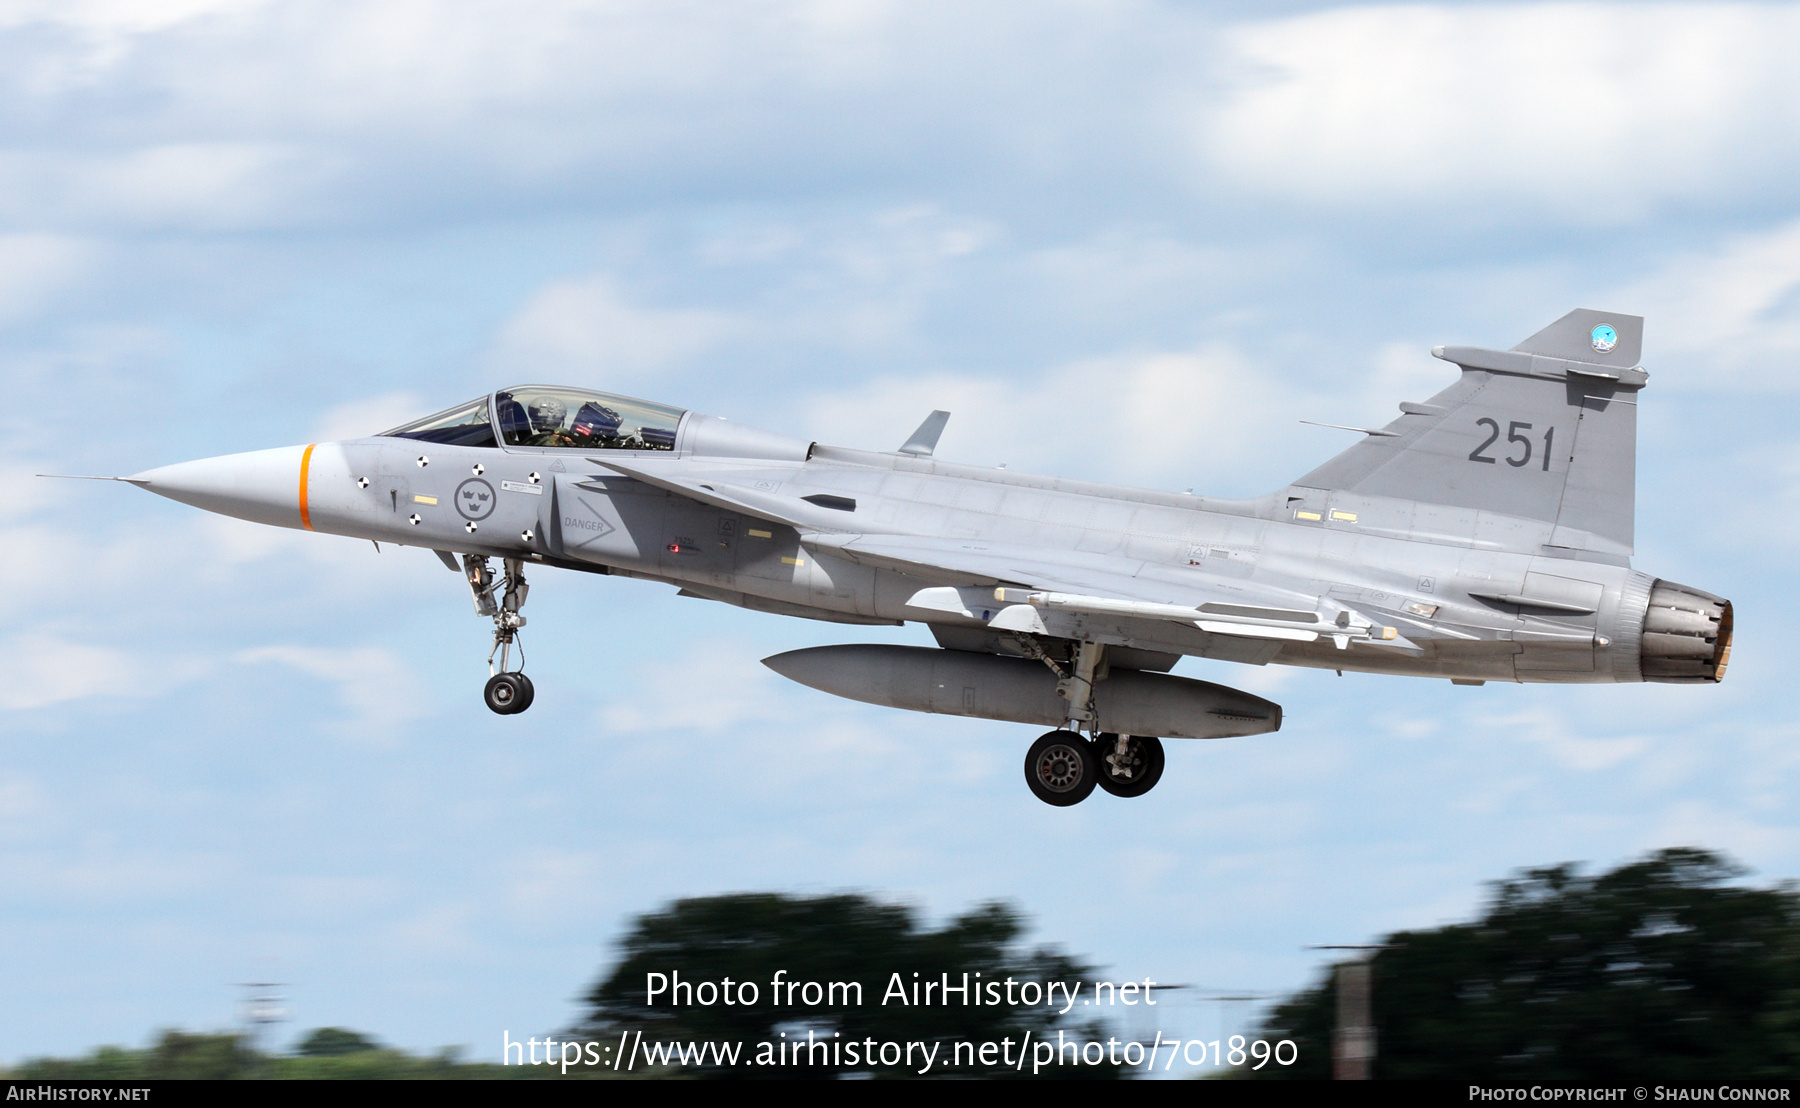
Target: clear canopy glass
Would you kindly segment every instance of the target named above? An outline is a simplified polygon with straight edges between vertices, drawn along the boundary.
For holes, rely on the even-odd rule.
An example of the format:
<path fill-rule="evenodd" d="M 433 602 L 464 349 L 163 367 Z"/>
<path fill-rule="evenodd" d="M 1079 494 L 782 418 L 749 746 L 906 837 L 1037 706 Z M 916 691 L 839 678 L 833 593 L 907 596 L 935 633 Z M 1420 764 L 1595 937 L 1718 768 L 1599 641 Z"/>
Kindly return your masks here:
<path fill-rule="evenodd" d="M 384 432 L 382 436 L 411 438 L 428 442 L 477 447 L 498 447 L 490 419 L 488 397 L 483 397 L 442 412 L 437 413 Z"/>
<path fill-rule="evenodd" d="M 479 447 L 515 446 L 580 449 L 673 450 L 683 410 L 618 395 L 561 386 L 517 386 L 492 394 L 492 411 L 498 420 L 498 437 L 490 415 L 490 398 L 484 397 L 385 431 L 382 435 L 453 445 Z"/>
<path fill-rule="evenodd" d="M 503 442 L 510 446 L 586 449 L 673 450 L 683 410 L 608 393 L 558 386 L 516 386 L 494 394 L 495 412 Z"/>

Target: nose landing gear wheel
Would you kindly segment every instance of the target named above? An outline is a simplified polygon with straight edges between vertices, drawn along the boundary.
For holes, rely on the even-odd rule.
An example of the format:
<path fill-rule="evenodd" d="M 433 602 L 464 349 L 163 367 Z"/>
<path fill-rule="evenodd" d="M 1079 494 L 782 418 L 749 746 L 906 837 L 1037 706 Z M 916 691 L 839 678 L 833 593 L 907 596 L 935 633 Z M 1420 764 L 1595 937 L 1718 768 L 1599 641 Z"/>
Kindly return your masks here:
<path fill-rule="evenodd" d="M 478 615 L 492 618 L 494 623 L 493 647 L 488 657 L 491 675 L 484 689 L 484 702 L 496 714 L 515 714 L 529 709 L 535 694 L 533 684 L 523 672 L 524 650 L 518 634 L 527 621 L 518 611 L 525 602 L 529 587 L 524 577 L 522 559 L 503 558 L 504 576 L 497 582 L 484 556 L 466 554 L 462 556 L 463 571 Z M 519 651 L 516 663 L 510 658 L 515 646 Z M 519 670 L 508 669 L 511 664 L 518 664 Z M 474 469 L 479 476 L 482 467 L 477 465 Z"/>
<path fill-rule="evenodd" d="M 484 699 L 487 706 L 497 714 L 512 714 L 522 711 L 529 705 L 532 695 L 531 684 L 521 673 L 501 673 L 490 677 L 484 689 Z"/>
<path fill-rule="evenodd" d="M 1025 759 L 1024 769 L 1028 786 L 1039 799 L 1054 806 L 1069 806 L 1084 800 L 1093 791 L 1100 773 L 1091 744 L 1076 732 L 1054 731 L 1042 736 L 1031 745 Z"/>
<path fill-rule="evenodd" d="M 1163 772 L 1165 761 L 1164 749 L 1158 738 L 1146 736 L 1125 736 L 1122 751 L 1120 745 L 1120 734 L 1102 733 L 1093 745 L 1098 767 L 1098 787 L 1112 795 L 1122 797 L 1141 797 L 1157 784 Z"/>

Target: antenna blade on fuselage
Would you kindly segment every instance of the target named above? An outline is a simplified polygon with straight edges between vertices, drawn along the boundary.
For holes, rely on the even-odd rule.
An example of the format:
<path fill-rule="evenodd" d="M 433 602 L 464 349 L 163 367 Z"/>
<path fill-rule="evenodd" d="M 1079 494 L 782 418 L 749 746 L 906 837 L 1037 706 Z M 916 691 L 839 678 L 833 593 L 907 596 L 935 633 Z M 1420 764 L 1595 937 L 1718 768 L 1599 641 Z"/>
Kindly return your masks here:
<path fill-rule="evenodd" d="M 949 411 L 934 410 L 921 424 L 904 445 L 900 447 L 899 452 L 923 457 L 931 457 L 951 414 Z"/>

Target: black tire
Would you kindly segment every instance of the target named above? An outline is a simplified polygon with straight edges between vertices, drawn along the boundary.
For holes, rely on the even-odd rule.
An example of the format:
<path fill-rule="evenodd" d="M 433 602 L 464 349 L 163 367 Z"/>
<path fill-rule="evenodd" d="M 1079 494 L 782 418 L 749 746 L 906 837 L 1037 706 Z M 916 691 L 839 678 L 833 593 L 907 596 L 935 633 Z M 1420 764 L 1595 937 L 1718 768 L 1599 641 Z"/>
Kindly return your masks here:
<path fill-rule="evenodd" d="M 520 710 L 524 700 L 524 688 L 518 679 L 519 675 L 511 673 L 501 673 L 490 677 L 484 689 L 484 702 L 494 712 L 501 715 L 512 714 Z"/>
<path fill-rule="evenodd" d="M 1111 795 L 1122 797 L 1141 797 L 1156 785 L 1163 773 L 1165 762 L 1164 749 L 1159 738 L 1146 736 L 1130 736 L 1123 766 L 1119 764 L 1117 752 L 1118 734 L 1102 733 L 1096 741 L 1094 751 L 1097 764 L 1098 786 Z"/>
<path fill-rule="evenodd" d="M 1028 786 L 1039 799 L 1054 806 L 1069 806 L 1079 803 L 1091 794 L 1099 776 L 1092 745 L 1076 732 L 1058 730 L 1043 735 L 1030 746 L 1025 759 L 1024 770 Z"/>
<path fill-rule="evenodd" d="M 512 714 L 522 713 L 531 707 L 535 696 L 534 686 L 529 677 L 522 672 L 513 674 L 522 689 L 518 705 L 512 710 Z"/>

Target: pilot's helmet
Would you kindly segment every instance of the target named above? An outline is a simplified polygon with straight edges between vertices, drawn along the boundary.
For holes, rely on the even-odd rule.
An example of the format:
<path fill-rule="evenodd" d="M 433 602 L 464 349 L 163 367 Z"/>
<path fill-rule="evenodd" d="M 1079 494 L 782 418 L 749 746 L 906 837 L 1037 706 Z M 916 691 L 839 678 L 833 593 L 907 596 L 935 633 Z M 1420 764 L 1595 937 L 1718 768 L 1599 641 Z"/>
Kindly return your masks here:
<path fill-rule="evenodd" d="M 529 406 L 528 413 L 533 431 L 537 433 L 548 433 L 560 430 L 567 416 L 567 407 L 565 403 L 553 396 L 545 396 L 533 401 Z"/>

